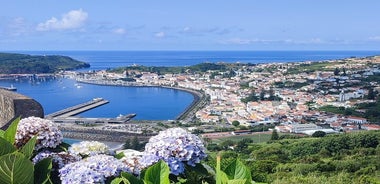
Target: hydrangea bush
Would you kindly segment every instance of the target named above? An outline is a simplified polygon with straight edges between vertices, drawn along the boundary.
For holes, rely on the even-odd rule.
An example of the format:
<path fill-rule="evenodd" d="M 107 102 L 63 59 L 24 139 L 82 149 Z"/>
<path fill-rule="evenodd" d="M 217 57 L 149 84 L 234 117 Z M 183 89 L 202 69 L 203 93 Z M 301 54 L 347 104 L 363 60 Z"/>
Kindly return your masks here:
<path fill-rule="evenodd" d="M 70 184 L 91 183 L 104 183 L 108 177 L 115 176 L 119 175 L 121 171 L 130 172 L 129 168 L 119 160 L 114 157 L 109 155 L 100 154 L 98 155 L 90 156 L 80 161 L 72 163 L 66 165 L 61 169 L 59 171 L 61 180 L 63 184 Z"/>
<path fill-rule="evenodd" d="M 200 138 L 192 134 L 181 128 L 171 128 L 164 131 L 161 131 L 158 135 L 151 137 L 149 141 L 145 147 L 145 153 L 155 155 L 160 158 L 158 159 L 163 159 L 169 165 L 171 173 L 177 175 L 184 172 L 184 164 L 186 164 L 193 167 L 203 159 L 207 157 L 203 143 Z"/>
<path fill-rule="evenodd" d="M 37 136 L 37 142 L 34 149 L 38 150 L 42 148 L 54 148 L 60 144 L 62 143 L 63 136 L 62 135 L 56 124 L 55 125 L 52 121 L 36 117 L 28 117 L 30 118 L 25 118 L 21 120 L 18 124 L 17 129 L 15 140 L 15 144 L 17 148 L 21 147 L 27 143 L 33 136 Z"/>
<path fill-rule="evenodd" d="M 70 147 L 66 147 L 62 142 L 62 134 L 54 124 L 50 121 L 34 117 L 30 117 L 12 123 L 6 131 L 0 131 L 0 183 L 49 183 L 53 182 L 64 183 L 111 183 L 115 184 L 126 183 L 139 183 L 166 184 L 179 182 L 169 180 L 169 173 L 174 175 L 170 178 L 175 178 L 185 171 L 185 165 L 198 167 L 195 171 L 199 169 L 199 164 L 201 160 L 207 157 L 203 143 L 198 137 L 180 128 L 172 128 L 162 132 L 155 136 L 151 137 L 145 148 L 144 152 L 127 150 L 123 151 L 124 154 L 111 155 L 107 146 L 103 143 L 92 141 L 85 141 L 75 144 Z M 234 178 L 227 173 L 221 176 L 229 175 L 223 179 Z M 209 173 L 206 169 L 202 173 Z M 181 175 L 181 177 L 186 177 L 186 175 Z M 216 174 L 216 179 L 220 176 Z M 232 171 L 235 169 L 228 169 Z M 217 171 L 220 173 L 224 171 Z"/>
<path fill-rule="evenodd" d="M 80 141 L 82 142 L 72 144 L 69 148 L 68 151 L 69 153 L 82 156 L 92 156 L 100 154 L 109 154 L 110 152 L 110 151 L 109 147 L 105 144 L 101 142 L 95 141 Z"/>
<path fill-rule="evenodd" d="M 82 158 L 79 156 L 68 153 L 63 151 L 58 153 L 49 151 L 45 151 L 38 153 L 32 160 L 33 164 L 35 164 L 42 160 L 43 159 L 47 158 L 51 158 L 52 160 L 53 165 L 53 169 L 60 169 L 66 165 L 70 163 L 76 162 L 81 160 Z"/>

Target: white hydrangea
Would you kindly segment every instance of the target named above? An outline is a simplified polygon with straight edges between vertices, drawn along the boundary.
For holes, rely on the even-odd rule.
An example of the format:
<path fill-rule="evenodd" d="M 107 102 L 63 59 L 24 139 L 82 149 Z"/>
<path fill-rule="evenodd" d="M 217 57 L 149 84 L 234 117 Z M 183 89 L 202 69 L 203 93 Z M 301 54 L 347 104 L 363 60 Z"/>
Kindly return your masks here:
<path fill-rule="evenodd" d="M 82 142 L 72 144 L 68 149 L 69 153 L 77 155 L 86 156 L 91 156 L 99 154 L 109 154 L 110 152 L 109 147 L 105 144 L 101 142 L 95 141 L 80 141 Z"/>
<path fill-rule="evenodd" d="M 117 159 L 112 156 L 100 154 L 99 155 L 91 156 L 84 159 L 80 161 L 68 164 L 59 170 L 59 175 L 61 180 L 63 184 L 71 184 L 94 183 L 104 183 L 108 177 L 114 176 L 118 176 L 121 171 L 130 172 L 129 168 L 124 165 L 121 161 Z"/>
<path fill-rule="evenodd" d="M 203 143 L 197 136 L 192 134 L 181 128 L 171 128 L 164 131 L 161 131 L 158 135 L 151 137 L 149 141 L 145 147 L 145 153 L 155 155 L 167 162 L 171 170 L 171 173 L 177 175 L 184 171 L 184 164 L 195 166 L 196 163 L 200 163 L 201 160 L 207 157 Z"/>
<path fill-rule="evenodd" d="M 124 156 L 119 160 L 128 167 L 133 174 L 138 175 L 140 174 L 141 170 L 142 170 L 150 166 L 159 161 L 159 157 L 158 157 L 154 155 L 148 155 L 143 152 L 135 151 L 137 150 L 128 149 L 126 150 L 121 150 L 116 152 L 118 153 L 123 152 Z"/>
<path fill-rule="evenodd" d="M 52 122 L 52 121 L 36 117 L 29 117 L 27 118 L 21 119 L 18 125 L 15 139 L 15 143 L 17 147 L 21 147 L 27 143 L 33 136 L 37 136 L 37 142 L 35 147 L 36 151 L 42 148 L 54 148 L 60 144 L 62 143 L 63 136 L 57 125 Z"/>

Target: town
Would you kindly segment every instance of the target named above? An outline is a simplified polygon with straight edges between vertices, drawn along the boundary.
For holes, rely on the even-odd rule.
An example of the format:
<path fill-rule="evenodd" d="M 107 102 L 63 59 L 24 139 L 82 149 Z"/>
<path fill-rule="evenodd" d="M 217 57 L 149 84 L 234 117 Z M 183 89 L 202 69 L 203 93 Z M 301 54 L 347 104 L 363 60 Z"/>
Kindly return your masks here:
<path fill-rule="evenodd" d="M 191 69 L 183 68 L 178 73 L 174 73 L 157 70 L 148 71 L 140 70 L 138 66 L 133 66 L 115 70 L 92 71 L 83 73 L 71 72 L 65 72 L 73 76 L 79 82 L 107 85 L 138 86 L 155 86 L 172 87 L 193 90 L 206 95 L 209 102 L 196 109 L 194 116 L 184 121 L 180 121 L 181 124 L 190 124 L 195 121 L 199 122 L 196 127 L 190 128 L 199 132 L 214 132 L 221 127 L 234 127 L 242 133 L 249 133 L 249 127 L 260 125 L 277 125 L 273 128 L 280 132 L 301 133 L 311 135 L 317 131 L 328 133 L 348 132 L 358 130 L 379 130 L 379 111 L 373 109 L 378 105 L 377 96 L 380 90 L 380 56 L 373 57 L 359 58 L 354 57 L 345 59 L 314 62 L 310 61 L 290 63 L 247 64 L 237 63 L 203 63 L 212 68 L 203 72 L 191 71 Z M 221 66 L 217 69 L 213 69 L 214 65 Z"/>

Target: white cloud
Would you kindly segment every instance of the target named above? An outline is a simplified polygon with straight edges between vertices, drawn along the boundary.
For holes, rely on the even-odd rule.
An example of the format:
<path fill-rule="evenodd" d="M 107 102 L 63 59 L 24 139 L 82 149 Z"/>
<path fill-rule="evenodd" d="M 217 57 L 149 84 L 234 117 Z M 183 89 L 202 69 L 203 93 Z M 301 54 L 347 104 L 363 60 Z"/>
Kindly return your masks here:
<path fill-rule="evenodd" d="M 375 37 L 370 37 L 369 40 L 374 41 L 380 41 L 380 36 L 373 36 Z"/>
<path fill-rule="evenodd" d="M 36 30 L 39 31 L 59 30 L 75 29 L 78 28 L 82 27 L 84 23 L 87 19 L 89 14 L 81 9 L 78 10 L 72 10 L 67 13 L 63 14 L 61 19 L 60 20 L 54 17 L 48 20 L 43 23 L 39 23 L 37 26 Z"/>
<path fill-rule="evenodd" d="M 126 30 L 122 28 L 119 28 L 115 29 L 112 31 L 113 33 L 122 35 L 126 33 Z"/>
<path fill-rule="evenodd" d="M 165 33 L 163 32 L 157 32 L 157 34 L 156 32 L 154 36 L 158 38 L 162 38 L 165 37 Z"/>
<path fill-rule="evenodd" d="M 30 30 L 29 31 L 30 27 L 28 24 L 25 20 L 25 19 L 21 17 L 18 17 L 11 20 L 8 26 L 8 31 L 11 36 L 18 36 L 27 34 Z"/>

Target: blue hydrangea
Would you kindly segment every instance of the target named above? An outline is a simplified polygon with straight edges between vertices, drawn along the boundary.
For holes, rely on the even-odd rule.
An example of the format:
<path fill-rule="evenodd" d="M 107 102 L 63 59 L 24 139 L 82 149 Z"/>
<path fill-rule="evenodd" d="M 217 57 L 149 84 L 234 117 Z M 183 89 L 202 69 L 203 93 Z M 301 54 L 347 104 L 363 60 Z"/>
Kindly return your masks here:
<path fill-rule="evenodd" d="M 154 155 L 168 163 L 172 174 L 179 175 L 177 174 L 183 173 L 185 164 L 189 165 L 194 167 L 196 163 L 200 163 L 201 160 L 207 157 L 203 143 L 200 138 L 192 134 L 181 128 L 171 128 L 164 131 L 161 131 L 158 135 L 151 137 L 149 141 L 145 147 L 145 153 Z"/>
<path fill-rule="evenodd" d="M 59 170 L 61 180 L 63 184 L 69 184 L 90 183 L 104 183 L 108 177 L 114 176 L 118 176 L 121 171 L 130 172 L 129 168 L 119 160 L 112 156 L 100 154 L 99 155 L 91 156 L 84 159 L 80 161 L 68 164 Z"/>
<path fill-rule="evenodd" d="M 21 147 L 27 143 L 32 137 L 37 136 L 37 142 L 35 146 L 35 151 L 44 148 L 54 148 L 62 143 L 63 136 L 61 132 L 58 128 L 58 126 L 51 121 L 46 119 L 44 119 L 37 117 L 29 117 L 27 118 L 21 119 L 18 125 L 16 134 L 15 139 L 15 143 L 17 147 Z"/>

